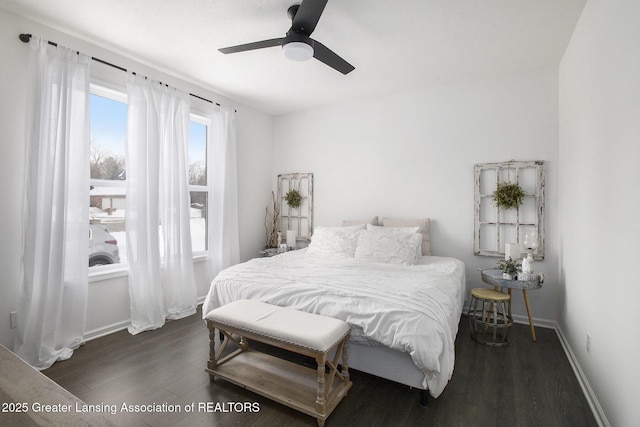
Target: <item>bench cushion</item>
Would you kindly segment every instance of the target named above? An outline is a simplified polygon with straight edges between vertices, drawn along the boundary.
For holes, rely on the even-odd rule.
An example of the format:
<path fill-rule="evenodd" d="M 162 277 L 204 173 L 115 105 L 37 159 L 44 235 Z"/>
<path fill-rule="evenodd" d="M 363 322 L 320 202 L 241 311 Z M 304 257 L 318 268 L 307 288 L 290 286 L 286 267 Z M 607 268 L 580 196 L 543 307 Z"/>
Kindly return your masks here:
<path fill-rule="evenodd" d="M 325 352 L 345 337 L 350 330 L 349 324 L 341 320 L 273 305 L 258 301 L 248 300 L 238 300 L 213 310 L 207 314 L 206 319 L 221 324 L 252 332 L 263 336 L 321 352 Z"/>

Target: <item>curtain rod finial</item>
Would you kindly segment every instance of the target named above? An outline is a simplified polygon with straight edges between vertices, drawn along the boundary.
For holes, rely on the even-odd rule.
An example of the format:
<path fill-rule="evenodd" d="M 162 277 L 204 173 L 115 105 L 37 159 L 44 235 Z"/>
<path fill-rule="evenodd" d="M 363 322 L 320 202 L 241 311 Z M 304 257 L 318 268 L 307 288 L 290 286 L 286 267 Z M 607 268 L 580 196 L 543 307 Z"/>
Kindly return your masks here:
<path fill-rule="evenodd" d="M 24 33 L 19 35 L 19 38 L 22 42 L 27 43 L 29 42 L 32 35 L 30 34 L 24 34 Z"/>

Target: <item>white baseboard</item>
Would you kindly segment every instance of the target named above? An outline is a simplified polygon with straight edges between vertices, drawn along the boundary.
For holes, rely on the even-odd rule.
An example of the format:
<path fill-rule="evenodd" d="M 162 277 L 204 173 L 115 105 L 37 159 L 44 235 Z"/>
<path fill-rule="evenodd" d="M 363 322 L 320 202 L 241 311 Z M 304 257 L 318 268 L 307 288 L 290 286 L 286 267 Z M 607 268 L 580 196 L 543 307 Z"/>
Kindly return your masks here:
<path fill-rule="evenodd" d="M 128 320 L 123 321 L 104 326 L 90 331 L 86 331 L 83 336 L 85 342 L 89 341 L 120 331 L 129 327 L 131 323 L 129 318 Z"/>
<path fill-rule="evenodd" d="M 556 329 L 557 323 L 551 320 L 545 319 L 535 318 L 535 316 L 532 320 L 535 327 L 539 327 L 551 329 Z M 514 323 L 529 325 L 529 321 L 527 316 L 523 315 L 512 315 L 512 319 Z M 467 316 L 466 305 L 463 309 L 463 314 Z"/>
<path fill-rule="evenodd" d="M 580 385 L 597 422 L 599 426 L 604 427 L 611 427 L 611 426 L 583 371 L 564 334 L 557 323 L 554 328 Z"/>
<path fill-rule="evenodd" d="M 85 331 L 83 337 L 85 342 L 90 341 L 94 339 L 100 338 L 105 336 L 128 328 L 131 323 L 129 319 L 123 321 L 104 326 L 90 331 Z M 207 296 L 202 296 L 197 299 L 197 306 L 202 305 L 206 297 Z"/>
<path fill-rule="evenodd" d="M 550 320 L 537 318 L 533 318 L 533 322 L 535 327 L 539 327 L 551 329 L 556 329 L 556 322 Z M 514 315 L 512 316 L 514 324 L 515 323 L 529 325 L 529 321 L 527 316 L 521 315 Z"/>

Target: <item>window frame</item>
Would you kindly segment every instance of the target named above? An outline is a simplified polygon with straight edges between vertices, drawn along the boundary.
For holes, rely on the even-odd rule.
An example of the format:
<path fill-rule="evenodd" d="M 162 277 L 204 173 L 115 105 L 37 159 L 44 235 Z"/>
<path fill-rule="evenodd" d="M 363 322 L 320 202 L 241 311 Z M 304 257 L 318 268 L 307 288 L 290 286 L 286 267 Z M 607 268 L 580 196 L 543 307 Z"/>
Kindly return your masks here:
<path fill-rule="evenodd" d="M 206 192 L 207 208 L 207 217 L 209 211 L 211 200 L 211 180 L 210 155 L 209 155 L 211 148 L 210 144 L 211 120 L 207 118 L 203 115 L 196 112 L 195 113 L 192 107 L 190 114 L 190 121 L 205 126 L 205 157 L 206 179 L 206 185 L 198 185 L 188 184 L 188 192 Z M 200 259 L 208 257 L 208 233 L 209 227 L 208 218 L 205 218 L 205 251 L 193 251 L 193 255 L 194 259 Z"/>
<path fill-rule="evenodd" d="M 205 158 L 207 174 L 207 181 L 206 185 L 195 185 L 189 184 L 189 192 L 195 191 L 207 193 L 207 212 L 211 202 L 211 184 L 212 184 L 210 159 L 211 141 L 210 135 L 211 129 L 211 120 L 202 112 L 197 107 L 192 104 L 190 110 L 190 121 L 206 126 L 206 147 Z M 128 107 L 128 97 L 126 93 L 126 89 L 100 79 L 92 78 L 90 84 L 90 94 L 110 99 L 115 101 L 125 103 Z M 120 263 L 108 265 L 91 267 L 89 270 L 89 283 L 116 278 L 125 277 L 128 275 L 129 267 L 128 262 L 120 262 Z M 208 257 L 208 223 L 208 218 L 206 218 L 205 237 L 205 251 L 193 251 L 192 255 L 194 263 L 205 261 Z M 95 179 L 89 178 L 89 185 L 97 185 L 105 187 L 126 187 L 126 180 L 117 181 L 111 180 Z"/>
<path fill-rule="evenodd" d="M 121 261 L 120 263 L 100 266 L 89 267 L 89 282 L 124 276 L 128 273 L 129 266 L 127 261 Z M 90 94 L 126 104 L 128 107 L 128 97 L 125 91 L 116 89 L 113 84 L 92 79 L 90 83 Z M 126 188 L 126 180 L 116 180 L 94 179 L 89 176 L 89 185 L 94 186 L 117 188 Z"/>

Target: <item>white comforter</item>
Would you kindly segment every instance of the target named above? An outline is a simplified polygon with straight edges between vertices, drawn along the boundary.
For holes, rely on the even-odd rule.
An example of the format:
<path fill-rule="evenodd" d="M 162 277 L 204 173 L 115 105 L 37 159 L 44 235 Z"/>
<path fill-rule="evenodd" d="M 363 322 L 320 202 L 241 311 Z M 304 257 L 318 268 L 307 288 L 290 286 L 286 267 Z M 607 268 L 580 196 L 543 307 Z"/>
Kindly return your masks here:
<path fill-rule="evenodd" d="M 441 393 L 453 373 L 454 361 L 454 343 L 465 295 L 465 271 L 463 262 L 453 258 L 437 257 L 421 257 L 417 265 L 409 266 L 372 262 L 362 262 L 351 259 L 332 260 L 309 256 L 304 249 L 268 258 L 258 258 L 229 268 L 219 273 L 213 282 L 203 306 L 203 316 L 213 309 L 239 299 L 251 299 L 346 320 L 352 327 L 352 339 L 361 342 L 378 342 L 394 349 L 409 353 L 417 367 L 425 373 L 423 384 L 435 398 Z"/>

